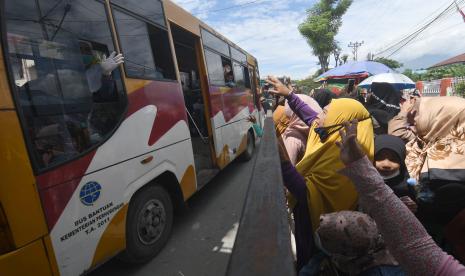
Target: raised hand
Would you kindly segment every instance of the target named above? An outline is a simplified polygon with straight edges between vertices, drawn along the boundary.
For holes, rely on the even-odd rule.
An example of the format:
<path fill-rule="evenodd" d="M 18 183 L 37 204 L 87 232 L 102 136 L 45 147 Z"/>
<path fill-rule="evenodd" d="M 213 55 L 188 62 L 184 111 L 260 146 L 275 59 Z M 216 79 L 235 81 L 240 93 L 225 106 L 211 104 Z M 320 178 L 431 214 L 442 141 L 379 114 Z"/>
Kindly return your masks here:
<path fill-rule="evenodd" d="M 357 133 L 358 121 L 354 120 L 349 122 L 344 123 L 344 128 L 339 131 L 341 138 L 341 142 L 337 141 L 336 144 L 341 150 L 340 155 L 342 161 L 346 166 L 364 157 L 365 155 L 357 140 Z"/>
<path fill-rule="evenodd" d="M 112 52 L 110 56 L 108 58 L 104 55 L 101 63 L 100 64 L 103 74 L 107 76 L 111 75 L 112 71 L 116 69 L 119 65 L 124 63 L 124 57 L 121 53 L 117 55 L 116 52 Z"/>
<path fill-rule="evenodd" d="M 247 119 L 247 121 L 251 122 L 252 124 L 256 124 L 257 121 L 255 117 L 256 116 L 250 115 L 249 116 Z"/>
<path fill-rule="evenodd" d="M 285 97 L 289 95 L 292 90 L 293 89 L 291 89 L 285 85 L 277 78 L 273 76 L 268 76 L 266 82 L 272 85 L 274 89 L 270 89 L 267 91 L 275 95 L 283 96 Z"/>

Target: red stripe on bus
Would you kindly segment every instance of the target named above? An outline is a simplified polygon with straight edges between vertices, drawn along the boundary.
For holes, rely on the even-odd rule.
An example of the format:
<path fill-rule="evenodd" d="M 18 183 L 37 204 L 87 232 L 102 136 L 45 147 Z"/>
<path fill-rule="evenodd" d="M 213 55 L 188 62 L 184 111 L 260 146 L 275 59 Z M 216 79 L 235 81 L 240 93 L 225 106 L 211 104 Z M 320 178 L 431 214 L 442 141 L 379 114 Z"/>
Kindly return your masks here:
<path fill-rule="evenodd" d="M 185 106 L 182 89 L 178 82 L 151 82 L 146 86 L 129 95 L 130 106 L 128 112 L 128 116 L 148 105 L 155 105 L 157 108 L 157 113 L 148 143 L 150 146 L 154 144 L 168 131 L 177 123 L 182 120 L 187 121 Z"/>
<path fill-rule="evenodd" d="M 245 108 L 249 107 L 248 108 L 253 111 L 253 96 L 251 90 L 247 89 L 235 88 L 218 87 L 212 86 L 209 89 L 210 96 L 211 110 L 211 114 L 212 118 L 216 115 L 222 110 L 226 123 L 228 122 L 237 115 Z"/>
<path fill-rule="evenodd" d="M 187 121 L 181 87 L 178 83 L 172 82 L 152 82 L 146 86 L 139 89 L 128 95 L 129 105 L 126 117 L 127 118 L 144 107 L 150 105 L 155 105 L 157 108 L 157 115 L 154 123 L 152 129 L 148 144 L 152 145 L 158 141 L 161 137 L 177 123 L 181 120 Z M 37 182 L 49 229 L 53 228 L 86 172 L 97 150 L 95 150 L 78 159 L 37 176 Z M 123 160 L 115 160 L 117 162 Z"/>

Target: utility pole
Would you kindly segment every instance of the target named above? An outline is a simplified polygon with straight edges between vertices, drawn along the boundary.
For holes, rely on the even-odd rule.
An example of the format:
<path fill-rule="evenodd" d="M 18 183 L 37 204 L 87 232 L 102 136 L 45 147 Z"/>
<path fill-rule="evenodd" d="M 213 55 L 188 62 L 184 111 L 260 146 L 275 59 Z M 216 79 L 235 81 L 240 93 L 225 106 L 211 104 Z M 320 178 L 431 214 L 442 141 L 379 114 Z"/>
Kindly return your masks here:
<path fill-rule="evenodd" d="M 364 43 L 364 41 L 360 42 L 356 41 L 357 42 L 350 42 L 348 46 L 348 47 L 353 49 L 352 51 L 354 56 L 354 60 L 357 61 L 358 57 L 358 51 L 359 47 L 361 47 Z"/>

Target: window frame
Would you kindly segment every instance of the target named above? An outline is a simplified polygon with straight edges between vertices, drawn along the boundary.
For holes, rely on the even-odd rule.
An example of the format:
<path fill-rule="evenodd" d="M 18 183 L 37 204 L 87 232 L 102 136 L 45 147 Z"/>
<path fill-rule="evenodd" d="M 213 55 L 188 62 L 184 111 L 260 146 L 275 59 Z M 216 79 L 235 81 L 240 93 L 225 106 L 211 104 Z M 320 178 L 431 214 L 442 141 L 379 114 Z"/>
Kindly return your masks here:
<path fill-rule="evenodd" d="M 221 37 L 220 37 L 212 32 L 201 26 L 200 27 L 200 35 L 202 42 L 203 47 L 208 49 L 212 51 L 230 59 L 231 59 L 231 45 Z M 204 32 L 208 33 L 221 41 L 225 43 L 228 49 L 228 56 L 227 56 L 223 53 L 211 47 L 210 47 L 204 43 Z"/>
<path fill-rule="evenodd" d="M 171 57 L 173 64 L 175 79 L 159 78 L 137 77 L 138 78 L 128 76 L 128 73 L 124 64 L 123 67 L 125 68 L 124 72 L 124 76 L 129 79 L 137 79 L 144 80 L 157 81 L 177 83 L 179 82 L 178 77 L 177 68 L 175 65 L 174 60 L 175 56 L 173 56 L 174 50 L 171 44 L 170 38 L 171 34 L 168 27 L 162 26 L 140 15 L 129 10 L 110 1 L 109 7 L 113 20 L 115 30 L 115 34 L 121 51 L 123 51 L 122 43 L 120 41 L 120 33 L 117 25 L 117 21 L 114 15 L 114 10 L 115 10 L 129 16 L 160 29 L 167 32 L 168 41 L 171 52 Z M 166 17 L 163 1 L 162 1 L 162 8 L 164 17 L 166 24 L 169 24 Z M 155 64 L 155 57 L 153 60 Z"/>
<path fill-rule="evenodd" d="M 246 89 L 247 89 L 247 86 L 245 84 L 245 66 L 240 62 L 234 59 L 230 59 L 232 60 L 232 68 L 234 77 L 235 87 L 235 88 Z M 236 73 L 234 67 L 235 69 L 234 62 L 242 68 L 242 76 L 243 86 L 238 86 L 236 78 Z"/>
<path fill-rule="evenodd" d="M 207 53 L 205 52 L 207 51 L 211 52 L 211 53 L 219 56 L 221 63 L 223 58 L 228 59 L 228 58 L 213 50 L 209 48 L 204 48 L 203 50 L 204 52 L 206 69 L 207 69 L 207 74 L 208 82 L 210 86 L 221 87 L 227 87 L 226 84 L 226 80 L 224 77 L 224 72 L 223 75 L 223 80 L 224 84 L 223 85 L 219 85 L 214 83 L 212 83 L 210 76 L 210 71 L 208 67 Z"/>
<path fill-rule="evenodd" d="M 129 102 L 126 87 L 120 65 L 118 68 L 121 78 L 122 86 L 122 94 L 124 102 L 124 107 L 119 117 L 118 123 L 114 126 L 112 130 L 105 135 L 104 139 L 80 153 L 65 161 L 45 167 L 41 167 L 35 157 L 34 145 L 26 128 L 27 123 L 20 104 L 19 96 L 15 88 L 14 75 L 11 66 L 7 36 L 5 9 L 5 0 L 0 0 L 0 40 L 2 44 L 2 55 L 8 84 L 15 108 L 10 110 L 15 112 L 18 118 L 23 136 L 23 140 L 25 144 L 31 166 L 35 175 L 39 175 L 44 173 L 66 165 L 79 159 L 87 155 L 98 148 L 110 139 L 120 127 L 126 118 L 129 106 Z M 109 12 L 109 8 L 106 2 L 101 0 L 94 0 L 102 5 L 104 9 L 109 31 L 110 32 L 115 50 L 118 42 L 115 38 L 115 35 L 112 30 L 112 22 Z M 37 1 L 34 1 L 35 8 L 39 15 L 42 15 Z"/>
<path fill-rule="evenodd" d="M 110 3 L 110 7 L 115 6 L 128 12 L 131 14 L 137 15 L 138 17 L 142 18 L 146 21 L 147 21 L 151 24 L 157 25 L 163 29 L 164 29 L 168 30 L 167 24 L 169 23 L 166 17 L 165 9 L 164 8 L 164 4 L 162 0 L 156 0 L 154 1 L 159 1 L 161 5 L 163 15 L 163 19 L 165 22 L 165 26 L 162 26 L 160 25 L 156 22 L 149 19 L 143 15 L 139 14 L 136 12 L 126 8 L 123 6 L 110 0 L 108 2 Z M 100 1 L 105 1 L 103 0 L 97 0 Z"/>
<path fill-rule="evenodd" d="M 224 58 L 228 59 L 231 63 L 232 66 L 232 61 L 233 61 L 230 56 L 231 55 L 230 50 L 230 48 L 228 46 L 229 56 L 226 56 L 218 51 L 207 46 L 203 43 L 202 31 L 201 32 L 201 38 L 203 49 L 203 53 L 205 57 L 205 68 L 206 66 L 208 80 L 209 86 L 222 87 L 228 87 L 225 85 L 220 85 L 212 84 L 210 79 L 209 72 L 208 63 L 207 63 L 205 50 L 207 50 L 211 52 L 220 56 L 220 58 Z M 208 31 L 202 27 L 201 26 L 201 31 L 203 28 L 203 30 Z M 224 79 L 224 80 L 226 84 L 226 79 Z M 227 45 L 229 46 L 228 42 Z"/>

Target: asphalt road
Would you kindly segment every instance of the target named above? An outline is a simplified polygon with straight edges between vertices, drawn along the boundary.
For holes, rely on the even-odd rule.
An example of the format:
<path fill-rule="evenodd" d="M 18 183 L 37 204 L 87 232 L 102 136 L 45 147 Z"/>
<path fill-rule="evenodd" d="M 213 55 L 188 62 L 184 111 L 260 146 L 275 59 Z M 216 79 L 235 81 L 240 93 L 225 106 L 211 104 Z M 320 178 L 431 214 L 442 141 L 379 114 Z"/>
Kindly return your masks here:
<path fill-rule="evenodd" d="M 254 158 L 246 163 L 234 162 L 221 172 L 208 184 L 188 201 L 189 208 L 183 215 L 175 217 L 175 221 L 171 238 L 160 254 L 147 264 L 132 266 L 123 263 L 116 259 L 109 261 L 90 274 L 92 276 L 108 275 L 161 276 L 216 276 L 225 274 L 234 242 L 247 190 L 252 173 L 252 167 L 257 155 L 258 148 L 256 148 Z"/>

